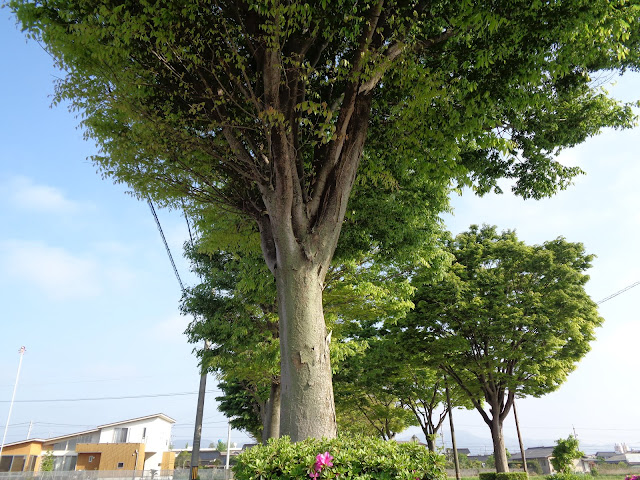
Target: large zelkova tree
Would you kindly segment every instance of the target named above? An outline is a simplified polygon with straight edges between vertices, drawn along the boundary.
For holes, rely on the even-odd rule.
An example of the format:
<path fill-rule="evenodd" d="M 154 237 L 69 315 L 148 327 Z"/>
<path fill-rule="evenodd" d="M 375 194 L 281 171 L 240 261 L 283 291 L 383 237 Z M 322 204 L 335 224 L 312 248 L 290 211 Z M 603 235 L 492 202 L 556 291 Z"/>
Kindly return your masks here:
<path fill-rule="evenodd" d="M 491 430 L 497 472 L 508 471 L 502 427 L 515 399 L 526 396 L 539 397 L 557 389 L 589 350 L 595 329 L 602 321 L 595 304 L 583 289 L 589 277 L 585 274 L 593 257 L 585 253 L 582 244 L 569 242 L 562 238 L 531 246 L 519 240 L 513 231 L 497 232 L 496 227 L 473 227 L 448 242 L 448 249 L 456 258 L 451 270 L 441 281 L 419 286 L 415 297 L 416 309 L 399 323 L 402 341 L 406 349 L 428 364 L 440 366 L 466 394 Z"/>
<path fill-rule="evenodd" d="M 92 0 L 10 0 L 9 4 L 30 36 L 40 40 L 67 74 L 59 83 L 57 96 L 79 111 L 87 135 L 97 141 L 103 153 L 93 158 L 102 174 L 166 205 L 211 205 L 243 215 L 260 229 L 263 258 L 276 280 L 280 326 L 282 408 L 281 431 L 295 439 L 336 435 L 327 332 L 322 309 L 322 290 L 348 209 L 349 198 L 362 157 L 369 159 L 369 176 L 385 181 L 375 167 L 385 157 L 423 181 L 451 181 L 487 191 L 503 176 L 516 179 L 515 192 L 539 198 L 565 186 L 578 169 L 564 167 L 553 159 L 559 148 L 575 145 L 604 126 L 627 126 L 632 111 L 617 104 L 594 86 L 593 72 L 638 66 L 638 7 L 633 1 L 485 2 L 378 0 L 345 0 L 310 2 L 272 0 L 167 2 Z"/>
<path fill-rule="evenodd" d="M 195 316 L 187 332 L 192 343 L 209 342 L 210 347 L 196 350 L 204 367 L 217 375 L 223 395 L 218 397 L 220 410 L 229 416 L 234 427 L 246 430 L 261 442 L 278 436 L 280 405 L 280 378 L 278 324 L 275 289 L 273 278 L 255 250 L 257 235 L 249 230 L 239 235 L 226 231 L 226 240 L 201 237 L 192 245 L 187 245 L 186 256 L 192 261 L 192 269 L 201 278 L 201 283 L 187 289 L 182 302 L 183 313 Z M 406 272 L 428 261 L 429 271 L 434 274 L 443 269 L 449 258 L 440 248 L 433 235 L 439 232 L 435 216 L 430 214 L 436 207 L 423 199 L 414 210 L 421 218 L 412 220 L 408 208 L 401 217 L 412 225 L 422 227 L 403 240 L 397 231 L 394 241 L 384 241 L 386 245 L 392 244 L 399 249 L 393 261 L 382 251 L 366 254 L 357 248 L 358 241 L 351 241 L 338 251 L 325 283 L 324 306 L 328 327 L 332 333 L 331 352 L 334 370 L 341 369 L 345 359 L 358 356 L 367 348 L 366 342 L 354 336 L 353 331 L 367 330 L 372 323 L 403 315 L 413 306 L 411 299 L 413 292 Z M 344 418 L 338 422 L 342 431 L 365 433 L 367 420 L 361 417 L 359 422 Z M 357 227 L 347 223 L 343 240 L 363 236 L 362 225 Z M 411 253 L 404 264 L 399 263 L 404 249 Z M 343 400 L 339 406 L 344 413 L 350 408 Z M 232 253 L 218 250 L 223 243 L 227 249 L 237 251 Z M 446 194 L 440 200 L 446 204 Z M 402 411 L 405 418 L 412 416 Z"/>

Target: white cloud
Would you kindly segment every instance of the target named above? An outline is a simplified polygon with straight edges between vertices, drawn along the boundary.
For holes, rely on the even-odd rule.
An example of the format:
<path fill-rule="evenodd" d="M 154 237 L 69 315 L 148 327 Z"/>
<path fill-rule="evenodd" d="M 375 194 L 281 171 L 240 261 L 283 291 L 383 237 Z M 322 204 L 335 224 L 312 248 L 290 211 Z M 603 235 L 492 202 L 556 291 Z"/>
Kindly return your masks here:
<path fill-rule="evenodd" d="M 62 191 L 52 186 L 36 184 L 31 179 L 21 176 L 16 176 L 11 179 L 2 186 L 0 190 L 5 190 L 10 204 L 20 209 L 40 212 L 69 213 L 73 213 L 81 210 L 81 205 L 66 198 Z"/>
<path fill-rule="evenodd" d="M 0 258 L 0 265 L 6 276 L 13 279 L 31 284 L 47 297 L 56 300 L 62 300 L 77 299 L 97 296 L 101 291 L 99 276 L 100 269 L 96 261 L 89 258 L 74 255 L 60 248 L 50 246 L 36 242 L 20 242 L 13 240 L 4 242 L 0 246 L 3 254 Z"/>

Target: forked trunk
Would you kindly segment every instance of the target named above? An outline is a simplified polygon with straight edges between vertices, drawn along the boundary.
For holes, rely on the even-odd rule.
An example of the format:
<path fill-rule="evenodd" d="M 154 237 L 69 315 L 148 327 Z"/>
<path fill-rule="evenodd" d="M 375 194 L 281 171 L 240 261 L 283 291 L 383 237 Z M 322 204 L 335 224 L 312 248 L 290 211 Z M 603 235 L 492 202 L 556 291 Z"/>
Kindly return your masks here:
<path fill-rule="evenodd" d="M 281 409 L 280 382 L 272 382 L 270 391 L 270 395 L 265 407 L 265 413 L 263 423 L 262 441 L 265 445 L 270 438 L 279 438 L 280 426 L 280 413 Z"/>
<path fill-rule="evenodd" d="M 508 461 L 506 454 L 502 425 L 498 415 L 496 414 L 492 420 L 490 425 L 493 444 L 494 452 L 494 457 L 496 472 L 509 472 Z"/>
<path fill-rule="evenodd" d="M 336 424 L 329 350 L 330 340 L 327 335 L 322 306 L 322 281 L 318 275 L 318 268 L 311 262 L 302 260 L 295 266 L 286 267 L 279 265 L 276 271 L 280 328 L 281 366 L 281 412 L 280 435 L 290 435 L 292 441 L 301 441 L 308 437 L 319 438 L 325 437 L 332 438 L 336 436 Z"/>

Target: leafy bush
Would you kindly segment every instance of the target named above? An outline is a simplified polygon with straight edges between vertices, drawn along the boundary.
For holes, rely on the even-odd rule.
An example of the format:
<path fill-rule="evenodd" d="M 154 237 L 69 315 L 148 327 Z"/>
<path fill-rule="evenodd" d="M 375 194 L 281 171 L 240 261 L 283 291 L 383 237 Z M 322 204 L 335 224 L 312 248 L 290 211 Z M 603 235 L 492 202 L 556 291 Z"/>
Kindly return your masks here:
<path fill-rule="evenodd" d="M 581 475 L 573 473 L 556 473 L 554 474 L 546 476 L 546 480 L 584 480 L 584 475 Z"/>
<path fill-rule="evenodd" d="M 309 439 L 293 444 L 287 436 L 279 439 L 273 439 L 265 446 L 258 446 L 245 451 L 237 457 L 238 462 L 234 469 L 234 479 L 239 480 L 268 480 L 273 479 L 288 480 L 309 478 L 316 479 L 350 479 L 367 480 L 371 479 L 424 480 L 446 480 L 443 457 L 428 451 L 425 447 L 413 442 L 404 444 L 372 438 L 360 437 L 341 437 L 329 440 Z"/>
<path fill-rule="evenodd" d="M 42 457 L 42 458 L 39 470 L 42 471 L 53 471 L 54 467 L 54 455 L 52 451 L 48 450 Z"/>
<path fill-rule="evenodd" d="M 538 460 L 528 460 L 527 463 L 527 470 L 532 473 L 534 473 L 540 476 L 543 472 L 542 466 Z"/>
<path fill-rule="evenodd" d="M 571 435 L 566 439 L 558 439 L 552 453 L 553 457 L 549 460 L 555 470 L 564 474 L 570 474 L 573 470 L 573 461 L 582 457 L 585 454 L 579 450 L 579 443 L 576 437 Z"/>

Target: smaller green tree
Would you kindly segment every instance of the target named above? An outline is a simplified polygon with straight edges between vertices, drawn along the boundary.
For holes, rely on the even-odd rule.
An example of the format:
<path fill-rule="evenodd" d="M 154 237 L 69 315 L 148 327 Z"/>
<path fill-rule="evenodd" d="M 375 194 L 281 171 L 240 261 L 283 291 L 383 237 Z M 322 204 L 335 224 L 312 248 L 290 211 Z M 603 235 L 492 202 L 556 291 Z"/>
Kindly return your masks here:
<path fill-rule="evenodd" d="M 227 450 L 227 443 L 222 441 L 223 440 L 218 440 L 216 447 L 216 451 L 217 450 L 220 452 L 226 452 Z"/>
<path fill-rule="evenodd" d="M 573 473 L 573 461 L 581 458 L 584 456 L 584 452 L 580 451 L 578 439 L 571 434 L 567 439 L 558 439 L 552 453 L 553 457 L 550 459 L 550 463 L 557 472 L 564 473 Z"/>
<path fill-rule="evenodd" d="M 177 455 L 176 455 L 174 463 L 174 468 L 186 468 L 190 463 L 191 456 L 190 452 L 186 451 L 182 451 Z"/>
<path fill-rule="evenodd" d="M 54 456 L 52 451 L 48 450 L 43 456 L 43 457 L 41 462 L 40 471 L 53 471 L 54 469 Z"/>
<path fill-rule="evenodd" d="M 487 457 L 487 459 L 485 463 L 488 468 L 496 468 L 496 465 L 495 458 L 494 454 L 492 454 Z M 505 453 L 507 461 L 511 458 L 511 455 L 509 451 L 505 447 Z"/>

